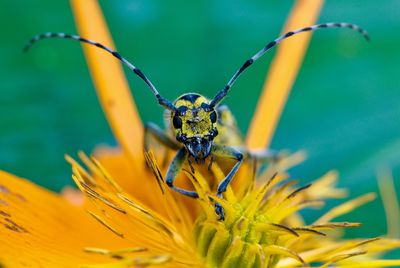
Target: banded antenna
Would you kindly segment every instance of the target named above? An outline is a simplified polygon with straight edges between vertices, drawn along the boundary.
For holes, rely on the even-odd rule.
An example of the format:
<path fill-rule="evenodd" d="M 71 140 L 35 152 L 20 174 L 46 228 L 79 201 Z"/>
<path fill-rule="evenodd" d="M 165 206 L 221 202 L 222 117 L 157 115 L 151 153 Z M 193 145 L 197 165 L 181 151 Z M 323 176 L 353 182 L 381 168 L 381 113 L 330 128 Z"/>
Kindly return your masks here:
<path fill-rule="evenodd" d="M 50 38 L 64 38 L 73 40 L 89 44 L 95 46 L 108 52 L 118 59 L 145 82 L 153 93 L 157 99 L 158 103 L 165 108 L 172 111 L 176 111 L 176 107 L 168 100 L 164 98 L 160 95 L 158 91 L 149 79 L 145 76 L 143 72 L 132 64 L 127 60 L 121 56 L 118 52 L 112 49 L 97 42 L 83 38 L 79 36 L 62 33 L 57 33 L 49 32 L 34 36 L 24 48 L 24 52 L 28 51 L 32 46 L 35 43 L 43 39 Z"/>
<path fill-rule="evenodd" d="M 215 107 L 218 103 L 222 101 L 223 99 L 228 93 L 232 86 L 243 71 L 247 69 L 251 65 L 268 51 L 285 39 L 302 32 L 312 31 L 323 28 L 348 28 L 356 31 L 362 34 L 367 41 L 369 40 L 368 32 L 357 25 L 349 23 L 322 23 L 324 24 L 319 24 L 307 27 L 302 28 L 292 31 L 290 31 L 274 40 L 270 42 L 253 56 L 249 59 L 237 70 L 229 81 L 222 90 L 217 93 L 210 103 L 210 107 Z"/>

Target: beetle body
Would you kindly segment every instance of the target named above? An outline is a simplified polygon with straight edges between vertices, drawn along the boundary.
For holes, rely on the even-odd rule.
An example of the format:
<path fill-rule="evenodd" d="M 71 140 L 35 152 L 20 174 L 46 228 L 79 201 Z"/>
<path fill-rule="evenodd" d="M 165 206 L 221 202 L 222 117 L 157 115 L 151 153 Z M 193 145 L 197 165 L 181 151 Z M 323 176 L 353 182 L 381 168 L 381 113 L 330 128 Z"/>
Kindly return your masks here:
<path fill-rule="evenodd" d="M 221 198 L 242 162 L 244 153 L 239 151 L 236 147 L 243 145 L 242 141 L 238 132 L 234 118 L 226 106 L 219 106 L 220 102 L 224 99 L 239 76 L 250 66 L 268 51 L 284 40 L 299 33 L 328 28 L 348 28 L 359 32 L 369 41 L 368 33 L 357 25 L 349 23 L 322 23 L 288 32 L 269 42 L 259 51 L 243 63 L 228 82 L 212 99 L 208 99 L 196 93 L 188 93 L 179 97 L 176 101 L 172 102 L 162 97 L 150 80 L 145 76 L 143 72 L 123 57 L 116 51 L 100 43 L 77 36 L 63 33 L 46 33 L 34 36 L 24 49 L 26 51 L 37 41 L 47 38 L 65 38 L 89 44 L 106 51 L 119 60 L 145 82 L 156 98 L 159 104 L 169 111 L 171 136 L 154 124 L 148 123 L 145 128 L 145 150 L 149 148 L 148 137 L 152 136 L 165 146 L 177 151 L 176 155 L 169 166 L 166 176 L 166 184 L 177 192 L 195 198 L 199 197 L 197 193 L 174 186 L 174 180 L 180 172 L 185 161 L 192 158 L 197 162 L 204 162 L 209 155 L 233 159 L 237 161 L 229 172 L 217 187 L 217 195 Z M 220 204 L 215 201 L 215 210 L 221 220 L 224 220 L 224 212 Z"/>

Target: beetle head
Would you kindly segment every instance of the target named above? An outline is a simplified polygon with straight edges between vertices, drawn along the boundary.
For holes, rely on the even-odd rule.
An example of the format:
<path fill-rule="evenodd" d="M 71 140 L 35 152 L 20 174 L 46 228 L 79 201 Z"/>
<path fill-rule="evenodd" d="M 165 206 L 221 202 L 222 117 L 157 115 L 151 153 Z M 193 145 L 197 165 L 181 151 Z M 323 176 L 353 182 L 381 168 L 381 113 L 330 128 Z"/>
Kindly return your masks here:
<path fill-rule="evenodd" d="M 214 138 L 216 137 L 218 133 L 216 128 L 217 114 L 214 108 L 209 105 L 209 100 L 201 95 L 193 93 L 189 93 L 179 97 L 174 103 L 176 110 L 171 113 L 171 117 L 173 129 L 174 129 L 177 141 L 181 142 L 185 146 L 189 153 L 196 161 L 205 159 L 210 154 Z"/>

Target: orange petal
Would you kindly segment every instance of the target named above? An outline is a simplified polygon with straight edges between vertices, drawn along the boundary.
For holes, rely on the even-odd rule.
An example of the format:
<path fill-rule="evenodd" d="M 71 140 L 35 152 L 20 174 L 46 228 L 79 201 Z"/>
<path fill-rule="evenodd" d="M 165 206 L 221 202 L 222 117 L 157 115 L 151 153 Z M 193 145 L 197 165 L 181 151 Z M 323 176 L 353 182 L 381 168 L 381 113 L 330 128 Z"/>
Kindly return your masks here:
<path fill-rule="evenodd" d="M 119 61 L 107 53 L 93 46 L 83 45 L 85 54 L 89 67 L 101 104 L 116 138 L 128 157 L 137 165 L 142 164 L 144 160 L 142 147 L 143 141 L 143 127 L 132 96 L 129 89 L 128 84 Z M 81 35 L 87 38 L 98 41 L 107 46 L 113 48 L 114 46 L 105 21 L 100 8 L 96 0 L 71 0 L 71 4 L 73 9 L 78 30 Z"/>
<path fill-rule="evenodd" d="M 250 125 L 246 141 L 247 145 L 250 149 L 254 149 L 267 148 L 270 143 L 282 111 L 303 59 L 312 33 L 305 33 L 284 41 L 279 46 L 267 76 L 268 78 L 264 84 L 262 94 L 258 102 L 256 110 Z M 323 4 L 323 0 L 315 0 L 311 1 L 297 1 L 293 9 L 283 30 L 285 32 L 314 24 L 318 17 L 320 11 Z"/>
<path fill-rule="evenodd" d="M 77 189 L 70 186 L 67 186 L 63 188 L 60 194 L 65 199 L 70 203 L 76 206 L 81 206 L 83 205 L 85 200 L 84 197 L 83 193 Z"/>
<path fill-rule="evenodd" d="M 0 171 L 0 267 L 76 267 L 80 264 L 104 262 L 110 260 L 105 257 L 84 253 L 82 248 L 90 246 L 104 248 L 122 248 L 130 246 L 124 241 L 107 230 L 81 209 L 70 204 L 61 197 L 31 183 L 4 172 Z"/>
<path fill-rule="evenodd" d="M 139 169 L 136 169 L 131 166 L 125 153 L 118 148 L 111 147 L 99 146 L 94 150 L 94 155 L 111 175 L 115 181 L 119 184 L 124 191 L 138 198 L 142 202 L 151 207 L 155 207 L 159 201 L 158 197 L 163 194 L 159 190 L 156 180 L 150 172 L 146 172 L 145 166 Z"/>

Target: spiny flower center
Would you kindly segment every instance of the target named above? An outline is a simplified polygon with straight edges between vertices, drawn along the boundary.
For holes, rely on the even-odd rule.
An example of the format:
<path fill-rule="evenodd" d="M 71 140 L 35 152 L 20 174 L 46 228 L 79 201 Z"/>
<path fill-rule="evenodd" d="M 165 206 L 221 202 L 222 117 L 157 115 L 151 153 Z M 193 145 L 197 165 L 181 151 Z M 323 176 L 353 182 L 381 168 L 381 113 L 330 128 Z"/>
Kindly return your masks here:
<path fill-rule="evenodd" d="M 267 216 L 261 213 L 257 213 L 250 217 L 246 217 L 245 213 L 246 209 L 239 204 L 236 204 L 235 208 L 230 211 L 230 222 L 226 221 L 219 221 L 211 220 L 204 216 L 199 217 L 195 224 L 194 231 L 197 252 L 205 261 L 207 267 L 219 267 L 223 268 L 228 267 L 264 267 L 267 262 L 269 267 L 273 267 L 278 262 L 281 255 L 291 257 L 297 260 L 300 264 L 305 265 L 305 262 L 294 252 L 284 247 L 286 238 L 291 236 L 294 237 L 298 236 L 296 231 L 283 225 L 275 223 L 271 223 Z"/>

